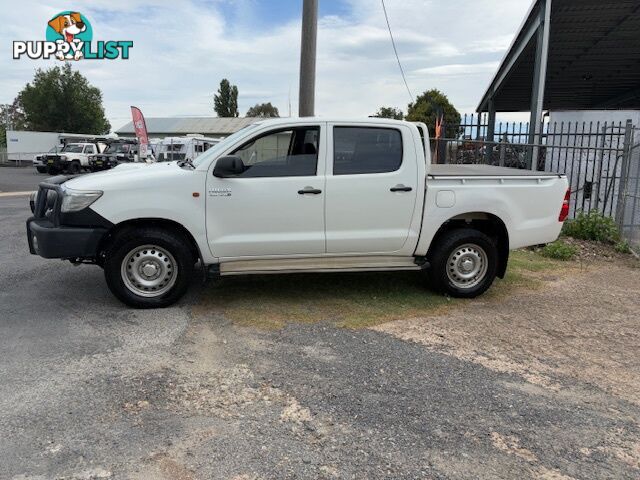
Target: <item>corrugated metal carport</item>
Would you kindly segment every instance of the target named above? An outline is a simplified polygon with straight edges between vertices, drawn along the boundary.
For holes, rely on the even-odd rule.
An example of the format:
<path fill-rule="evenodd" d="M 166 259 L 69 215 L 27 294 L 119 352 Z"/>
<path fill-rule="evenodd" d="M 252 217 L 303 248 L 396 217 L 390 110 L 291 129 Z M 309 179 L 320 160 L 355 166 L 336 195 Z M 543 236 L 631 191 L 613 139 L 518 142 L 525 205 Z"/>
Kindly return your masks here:
<path fill-rule="evenodd" d="M 635 109 L 640 108 L 640 0 L 535 0 L 476 111 L 489 113 L 488 139 L 493 140 L 495 112 L 531 112 L 531 125 L 529 143 L 539 143 L 543 110 L 569 110 L 620 108 Z"/>

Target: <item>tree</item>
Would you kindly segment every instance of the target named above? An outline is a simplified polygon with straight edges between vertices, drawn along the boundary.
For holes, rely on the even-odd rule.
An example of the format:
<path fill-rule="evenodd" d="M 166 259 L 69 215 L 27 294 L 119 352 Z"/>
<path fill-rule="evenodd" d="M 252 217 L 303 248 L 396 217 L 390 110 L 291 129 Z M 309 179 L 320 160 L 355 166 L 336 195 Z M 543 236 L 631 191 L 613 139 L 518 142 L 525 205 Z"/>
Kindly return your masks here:
<path fill-rule="evenodd" d="M 268 103 L 256 104 L 247 111 L 246 117 L 272 118 L 276 118 L 280 117 L 279 113 L 278 108 L 274 106 L 270 102 Z"/>
<path fill-rule="evenodd" d="M 450 103 L 446 95 L 436 89 L 432 89 L 417 97 L 414 103 L 409 104 L 406 120 L 420 122 L 424 122 L 432 132 L 435 127 L 436 120 L 440 115 L 444 115 L 445 123 L 447 127 L 445 136 L 451 135 L 456 138 L 460 128 L 461 116 L 454 106 Z"/>
<path fill-rule="evenodd" d="M 238 87 L 230 84 L 229 80 L 223 79 L 220 84 L 217 94 L 214 94 L 214 109 L 219 117 L 239 117 L 238 104 Z"/>
<path fill-rule="evenodd" d="M 404 113 L 399 109 L 395 107 L 381 107 L 374 116 L 380 118 L 392 119 L 399 120 L 404 120 Z"/>
<path fill-rule="evenodd" d="M 25 129 L 25 124 L 24 113 L 21 109 L 16 99 L 12 104 L 0 105 L 0 147 L 6 147 L 7 145 L 6 130 L 21 130 Z"/>
<path fill-rule="evenodd" d="M 61 67 L 57 66 L 46 70 L 38 69 L 31 83 L 28 83 L 18 95 L 14 104 L 18 112 L 24 112 L 24 129 L 36 131 L 43 131 L 96 134 L 100 135 L 109 133 L 111 126 L 106 118 L 102 102 L 102 92 L 96 87 L 92 86 L 89 82 L 79 71 L 73 71 L 68 63 Z"/>

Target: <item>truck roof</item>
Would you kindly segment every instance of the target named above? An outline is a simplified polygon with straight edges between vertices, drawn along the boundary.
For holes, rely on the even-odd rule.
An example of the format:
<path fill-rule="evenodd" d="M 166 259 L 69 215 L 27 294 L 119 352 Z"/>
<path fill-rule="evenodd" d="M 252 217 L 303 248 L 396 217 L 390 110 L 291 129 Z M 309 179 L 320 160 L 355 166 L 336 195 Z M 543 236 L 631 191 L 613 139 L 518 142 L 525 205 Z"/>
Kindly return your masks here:
<path fill-rule="evenodd" d="M 276 118 L 259 120 L 251 125 L 267 125 L 290 124 L 302 124 L 326 122 L 353 123 L 390 124 L 414 125 L 414 123 L 402 120 L 398 120 L 374 117 L 345 118 L 331 117 L 297 117 L 293 118 Z"/>

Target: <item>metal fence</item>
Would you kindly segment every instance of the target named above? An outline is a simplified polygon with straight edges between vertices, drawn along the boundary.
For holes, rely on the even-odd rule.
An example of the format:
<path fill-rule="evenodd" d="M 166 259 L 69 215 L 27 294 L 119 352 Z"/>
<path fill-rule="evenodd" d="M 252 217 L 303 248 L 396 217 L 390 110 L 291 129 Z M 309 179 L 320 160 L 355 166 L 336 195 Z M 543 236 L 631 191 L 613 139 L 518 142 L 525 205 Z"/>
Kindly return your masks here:
<path fill-rule="evenodd" d="M 621 191 L 618 205 L 616 218 L 621 230 L 622 235 L 632 246 L 640 248 L 640 143 L 635 143 L 640 135 L 640 130 L 633 129 L 633 136 L 622 167 L 622 176 L 623 180 L 620 187 Z"/>
<path fill-rule="evenodd" d="M 550 171 L 566 174 L 571 188 L 570 217 L 574 218 L 577 213 L 596 210 L 605 215 L 615 218 L 625 239 L 634 244 L 640 245 L 640 143 L 640 132 L 630 122 L 544 122 L 540 129 L 540 143 L 529 143 L 529 124 L 525 122 L 497 122 L 492 140 L 486 138 L 489 131 L 485 116 L 465 115 L 460 125 L 444 128 L 448 136 L 433 143 L 433 157 L 437 163 L 484 164 L 524 169 L 535 165 L 535 170 Z"/>

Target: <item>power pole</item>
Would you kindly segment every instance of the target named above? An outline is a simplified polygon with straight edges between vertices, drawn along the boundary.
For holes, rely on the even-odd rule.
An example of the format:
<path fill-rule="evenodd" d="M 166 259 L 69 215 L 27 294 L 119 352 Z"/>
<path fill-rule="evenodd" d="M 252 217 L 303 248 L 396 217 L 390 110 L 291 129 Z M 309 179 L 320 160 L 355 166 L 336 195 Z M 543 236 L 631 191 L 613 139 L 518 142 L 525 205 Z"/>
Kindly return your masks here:
<path fill-rule="evenodd" d="M 318 0 L 303 0 L 303 8 L 301 46 L 300 77 L 299 100 L 299 117 L 305 117 L 314 116 L 315 98 L 316 58 L 317 29 L 318 9 Z"/>

